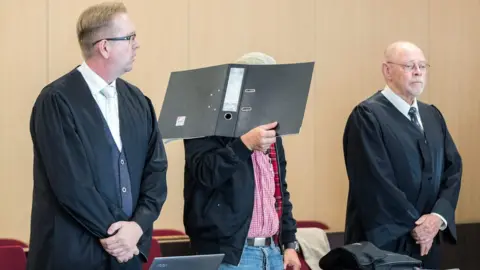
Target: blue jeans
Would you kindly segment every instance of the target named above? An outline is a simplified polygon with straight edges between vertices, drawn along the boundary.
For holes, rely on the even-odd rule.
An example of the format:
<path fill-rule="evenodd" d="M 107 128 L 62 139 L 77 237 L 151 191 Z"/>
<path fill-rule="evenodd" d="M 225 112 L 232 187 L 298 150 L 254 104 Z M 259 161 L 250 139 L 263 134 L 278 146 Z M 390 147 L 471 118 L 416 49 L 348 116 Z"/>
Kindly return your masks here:
<path fill-rule="evenodd" d="M 237 266 L 229 264 L 223 263 L 220 265 L 219 270 L 226 270 L 230 269 L 243 270 L 283 270 L 283 258 L 278 247 L 273 243 L 269 246 L 265 246 L 261 247 L 245 245 L 243 251 L 239 265 Z"/>

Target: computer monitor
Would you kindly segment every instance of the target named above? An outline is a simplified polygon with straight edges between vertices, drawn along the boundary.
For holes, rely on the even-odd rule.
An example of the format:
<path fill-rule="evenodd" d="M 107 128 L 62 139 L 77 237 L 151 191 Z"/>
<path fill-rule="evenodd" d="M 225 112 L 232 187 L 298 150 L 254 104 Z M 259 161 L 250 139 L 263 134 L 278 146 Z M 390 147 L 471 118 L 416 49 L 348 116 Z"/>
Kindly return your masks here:
<path fill-rule="evenodd" d="M 224 254 L 211 254 L 209 255 L 198 255 L 182 256 L 160 257 L 155 258 L 152 263 L 149 269 L 152 270 L 209 270 L 218 270 L 219 267 L 223 259 Z"/>

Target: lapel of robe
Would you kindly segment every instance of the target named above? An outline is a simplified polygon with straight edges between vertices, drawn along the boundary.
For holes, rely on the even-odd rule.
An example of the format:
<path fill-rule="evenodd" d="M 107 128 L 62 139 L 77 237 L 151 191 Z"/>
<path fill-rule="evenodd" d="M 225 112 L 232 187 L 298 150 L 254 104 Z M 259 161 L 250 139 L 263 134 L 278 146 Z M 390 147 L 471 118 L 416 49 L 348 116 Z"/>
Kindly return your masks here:
<path fill-rule="evenodd" d="M 383 105 L 391 114 L 399 123 L 404 123 L 401 125 L 412 131 L 413 134 L 422 135 L 423 135 L 421 130 L 420 130 L 413 124 L 409 118 L 405 117 L 405 115 L 396 108 L 395 105 L 390 102 L 384 95 L 379 92 L 377 94 L 378 96 L 377 101 Z"/>
<path fill-rule="evenodd" d="M 85 146 L 89 146 L 87 151 L 91 151 L 97 159 L 97 162 L 106 162 L 111 160 L 110 156 L 110 152 L 108 144 L 107 135 L 105 132 L 105 126 L 102 113 L 91 92 L 86 82 L 80 72 L 76 71 L 74 83 L 74 88 L 71 92 L 73 98 L 71 99 L 74 107 L 77 107 L 75 111 L 79 112 L 76 116 L 81 126 L 81 129 L 89 140 L 88 142 L 84 142 Z M 104 165 L 107 167 L 112 167 L 110 163 Z"/>
<path fill-rule="evenodd" d="M 104 130 L 105 126 L 103 115 L 91 93 L 86 82 L 83 78 L 80 72 L 77 71 L 74 75 L 76 79 L 75 87 L 75 91 L 72 91 L 73 97 L 77 104 L 81 105 L 83 113 L 81 115 L 82 124 L 91 136 L 91 137 L 95 138 L 95 149 L 104 151 L 108 145 L 107 135 Z M 122 143 L 122 150 L 127 155 L 128 150 L 132 148 L 132 141 L 135 141 L 134 135 L 135 133 L 133 129 L 138 126 L 136 125 L 133 116 L 136 112 L 133 112 L 132 101 L 125 83 L 121 79 L 117 79 L 118 108 L 119 114 L 120 131 Z"/>
<path fill-rule="evenodd" d="M 120 129 L 120 133 L 123 147 L 122 151 L 125 155 L 127 160 L 127 164 L 129 164 L 128 160 L 128 154 L 130 149 L 132 149 L 134 141 L 134 132 L 132 125 L 135 121 L 131 116 L 135 114 L 132 111 L 131 100 L 129 99 L 128 90 L 125 83 L 121 80 L 117 78 L 117 81 L 118 105 Z"/>
<path fill-rule="evenodd" d="M 83 147 L 88 158 L 94 160 L 91 164 L 92 172 L 96 189 L 109 204 L 116 205 L 115 209 L 120 207 L 120 203 L 117 190 L 111 180 L 114 173 L 111 161 L 111 149 L 109 145 L 105 128 L 105 124 L 102 113 L 81 73 L 75 70 L 73 76 L 72 84 L 69 88 L 72 90 L 68 92 L 70 102 L 73 109 L 75 121 L 78 123 L 78 132 L 83 142 Z M 124 214 L 120 211 L 115 211 L 116 215 L 124 217 Z"/>
<path fill-rule="evenodd" d="M 433 163 L 433 156 L 432 147 L 435 147 L 429 142 L 433 142 L 434 130 L 432 125 L 436 119 L 432 119 L 431 111 L 429 110 L 428 105 L 418 102 L 419 113 L 422 121 L 424 135 L 421 140 L 420 138 L 417 142 L 423 162 L 421 187 L 417 201 L 417 209 L 420 211 L 425 211 L 421 214 L 426 214 L 430 212 L 432 207 L 434 203 L 433 198 L 435 193 L 435 189 Z"/>
<path fill-rule="evenodd" d="M 127 165 L 130 176 L 132 194 L 133 206 L 135 208 L 138 197 L 138 193 L 140 188 L 140 184 L 135 176 L 139 173 L 139 168 L 143 168 L 143 162 L 144 156 L 139 156 L 139 153 L 144 153 L 144 143 L 141 136 L 143 131 L 146 129 L 143 121 L 143 114 L 138 105 L 138 101 L 132 91 L 123 80 L 117 78 L 118 107 L 120 128 L 120 132 L 123 148 L 122 146 L 122 151 L 124 154 L 127 161 Z"/>
<path fill-rule="evenodd" d="M 421 157 L 421 180 L 416 199 L 411 198 L 415 200 L 415 206 L 418 211 L 423 214 L 426 212 L 430 211 L 433 206 L 432 201 L 432 196 L 435 191 L 433 180 L 433 167 L 432 152 L 428 142 L 434 134 L 432 131 L 432 121 L 436 120 L 432 118 L 428 105 L 418 102 L 419 112 L 422 122 L 423 128 L 423 132 L 420 130 L 391 103 L 387 98 L 380 94 L 381 99 L 378 100 L 387 107 L 388 107 L 396 120 L 404 123 L 404 127 L 412 131 L 410 132 L 416 142 L 420 157 Z"/>

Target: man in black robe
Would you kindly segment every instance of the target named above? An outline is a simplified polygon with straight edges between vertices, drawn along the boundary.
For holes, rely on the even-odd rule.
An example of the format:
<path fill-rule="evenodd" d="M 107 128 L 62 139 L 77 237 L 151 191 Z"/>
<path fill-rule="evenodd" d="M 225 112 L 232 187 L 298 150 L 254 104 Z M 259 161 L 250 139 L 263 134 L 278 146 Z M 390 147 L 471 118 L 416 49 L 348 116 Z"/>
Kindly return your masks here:
<path fill-rule="evenodd" d="M 349 183 L 345 236 L 345 243 L 349 244 L 362 241 L 368 241 L 385 250 L 405 254 L 422 260 L 426 268 L 438 268 L 440 259 L 438 247 L 441 240 L 456 243 L 455 211 L 459 195 L 462 170 L 462 161 L 441 113 L 434 105 L 429 105 L 417 100 L 424 88 L 428 66 L 423 53 L 417 46 L 408 42 L 395 42 L 386 49 L 382 69 L 386 84 L 385 88 L 356 106 L 350 116 L 346 125 L 343 140 L 344 154 Z"/>
<path fill-rule="evenodd" d="M 86 9 L 79 18 L 77 25 L 77 34 L 85 61 L 79 66 L 45 87 L 37 98 L 32 112 L 30 129 L 34 148 L 34 181 L 30 243 L 27 268 L 43 270 L 56 269 L 141 269 L 141 263 L 146 261 L 149 253 L 153 223 L 158 217 L 167 195 L 166 182 L 167 161 L 152 102 L 136 87 L 118 77 L 131 70 L 138 44 L 133 23 L 129 19 L 125 6 L 120 3 L 104 3 Z"/>

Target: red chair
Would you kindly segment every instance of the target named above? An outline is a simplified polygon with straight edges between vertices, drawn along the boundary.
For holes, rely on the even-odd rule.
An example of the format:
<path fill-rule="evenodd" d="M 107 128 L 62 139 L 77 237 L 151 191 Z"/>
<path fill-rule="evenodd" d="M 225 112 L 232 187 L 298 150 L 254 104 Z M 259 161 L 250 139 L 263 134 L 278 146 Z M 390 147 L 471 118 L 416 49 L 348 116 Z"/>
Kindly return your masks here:
<path fill-rule="evenodd" d="M 152 238 L 151 244 L 149 256 L 146 264 L 145 262 L 142 267 L 142 270 L 149 270 L 150 267 L 154 259 L 154 258 L 163 256 L 162 255 L 161 252 L 160 245 L 157 240 L 153 239 Z"/>
<path fill-rule="evenodd" d="M 24 252 L 23 248 L 19 246 L 3 246 L 1 247 L 0 248 L 0 261 L 1 269 L 16 270 L 25 270 L 27 266 L 25 253 Z"/>
<path fill-rule="evenodd" d="M 329 229 L 328 225 L 327 225 L 323 223 L 318 221 L 305 220 L 303 221 L 297 221 L 297 228 L 319 228 L 323 230 L 327 230 Z"/>
<path fill-rule="evenodd" d="M 142 270 L 149 270 L 149 269 L 155 257 L 161 257 L 162 255 L 159 242 L 155 239 L 155 237 L 166 236 L 183 236 L 187 235 L 183 232 L 178 230 L 172 229 L 154 229 L 152 233 L 153 239 L 152 237 L 150 253 L 148 258 L 147 263 L 143 264 Z"/>
<path fill-rule="evenodd" d="M 182 236 L 187 235 L 183 232 L 178 230 L 172 229 L 157 229 L 153 230 L 152 236 Z"/>
<path fill-rule="evenodd" d="M 0 238 L 0 247 L 5 246 L 19 246 L 23 248 L 27 248 L 28 246 L 27 244 L 19 240 L 6 238 Z"/>

